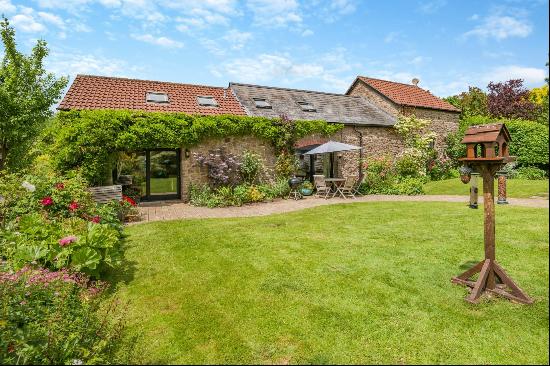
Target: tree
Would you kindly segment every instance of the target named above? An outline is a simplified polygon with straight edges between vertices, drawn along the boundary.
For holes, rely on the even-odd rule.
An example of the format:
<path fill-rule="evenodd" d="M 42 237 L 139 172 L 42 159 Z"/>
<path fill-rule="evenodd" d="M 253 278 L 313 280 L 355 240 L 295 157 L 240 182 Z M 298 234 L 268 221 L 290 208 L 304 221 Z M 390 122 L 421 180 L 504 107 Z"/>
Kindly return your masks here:
<path fill-rule="evenodd" d="M 523 87 L 523 79 L 514 79 L 503 83 L 496 83 L 490 82 L 488 85 L 489 92 L 487 102 L 490 115 L 497 118 L 516 118 L 530 120 L 536 120 L 537 116 L 540 112 L 540 107 L 534 103 L 529 98 L 530 91 Z"/>
<path fill-rule="evenodd" d="M 68 82 L 67 78 L 56 78 L 54 74 L 46 72 L 43 62 L 49 51 L 44 40 L 38 40 L 30 55 L 25 55 L 18 51 L 15 39 L 15 32 L 5 17 L 0 22 L 0 34 L 4 48 L 4 55 L 0 68 L 0 172 L 8 168 L 15 168 L 21 165 L 28 150 L 47 120 L 52 114 L 50 107 L 60 99 L 62 91 Z"/>
<path fill-rule="evenodd" d="M 539 113 L 537 114 L 536 121 L 544 125 L 548 125 L 549 111 L 549 88 L 548 83 L 539 88 L 535 88 L 530 91 L 529 97 L 532 102 L 539 106 Z"/>
<path fill-rule="evenodd" d="M 468 92 L 463 92 L 457 95 L 446 98 L 444 99 L 462 111 L 461 118 L 468 118 L 472 116 L 479 115 L 485 116 L 488 115 L 487 102 L 487 94 L 478 87 L 469 87 Z"/>

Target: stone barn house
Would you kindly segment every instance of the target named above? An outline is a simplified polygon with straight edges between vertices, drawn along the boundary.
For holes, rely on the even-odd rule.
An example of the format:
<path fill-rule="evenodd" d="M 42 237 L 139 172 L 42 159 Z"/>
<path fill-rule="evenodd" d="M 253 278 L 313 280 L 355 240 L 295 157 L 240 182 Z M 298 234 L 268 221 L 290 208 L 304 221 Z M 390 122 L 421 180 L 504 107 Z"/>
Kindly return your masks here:
<path fill-rule="evenodd" d="M 397 155 L 404 148 L 393 128 L 399 113 L 409 114 L 414 113 L 419 117 L 434 120 L 430 129 L 436 132 L 438 136 L 435 146 L 440 152 L 444 147 L 444 136 L 457 129 L 459 110 L 415 85 L 410 85 L 362 77 L 357 78 L 346 94 L 339 94 L 244 84 L 231 82 L 227 88 L 101 76 L 78 75 L 58 107 L 59 110 L 104 109 L 120 109 L 165 112 L 177 112 L 199 115 L 246 115 L 278 118 L 283 114 L 294 120 L 324 120 L 331 123 L 342 123 L 345 127 L 329 139 L 362 146 L 363 151 L 339 153 L 334 163 L 334 174 L 341 176 L 358 176 L 360 171 L 359 159 L 374 155 Z M 268 168 L 274 165 L 276 158 L 272 144 L 252 136 L 229 137 L 205 141 L 196 146 L 177 149 L 154 149 L 129 153 L 128 161 L 133 161 L 132 172 L 126 172 L 134 177 L 134 184 L 141 184 L 143 200 L 187 198 L 188 186 L 206 182 L 206 173 L 195 164 L 192 157 L 194 152 L 203 153 L 222 147 L 229 153 L 240 155 L 246 150 L 260 154 Z M 302 153 L 328 140 L 319 136 L 310 136 L 298 142 L 295 147 L 301 165 L 299 175 L 309 176 L 313 173 L 331 174 L 327 156 L 305 157 Z"/>

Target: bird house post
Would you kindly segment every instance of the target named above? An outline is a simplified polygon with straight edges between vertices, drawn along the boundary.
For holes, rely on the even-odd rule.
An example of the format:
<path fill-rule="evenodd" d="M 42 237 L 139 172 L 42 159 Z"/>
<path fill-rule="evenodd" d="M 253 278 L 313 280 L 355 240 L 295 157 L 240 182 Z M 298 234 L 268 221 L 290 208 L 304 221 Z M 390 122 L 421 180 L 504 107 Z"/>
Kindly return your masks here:
<path fill-rule="evenodd" d="M 473 288 L 466 301 L 476 303 L 484 292 L 490 292 L 521 303 L 529 304 L 533 302 L 515 283 L 495 260 L 495 216 L 494 193 L 494 176 L 506 163 L 514 161 L 515 157 L 509 156 L 510 134 L 504 124 L 473 126 L 468 129 L 462 142 L 467 146 L 467 157 L 458 160 L 481 175 L 483 182 L 484 216 L 484 239 L 485 259 L 458 276 L 452 278 L 452 282 Z M 479 272 L 479 278 L 475 281 L 470 278 Z"/>

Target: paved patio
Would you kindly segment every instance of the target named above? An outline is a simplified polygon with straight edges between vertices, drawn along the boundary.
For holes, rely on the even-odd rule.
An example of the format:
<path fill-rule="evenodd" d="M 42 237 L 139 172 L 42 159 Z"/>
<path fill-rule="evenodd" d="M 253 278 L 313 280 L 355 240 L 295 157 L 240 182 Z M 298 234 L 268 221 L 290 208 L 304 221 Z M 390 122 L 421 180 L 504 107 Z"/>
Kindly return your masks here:
<path fill-rule="evenodd" d="M 213 218 L 263 216 L 272 214 L 290 212 L 318 206 L 336 204 L 360 202 L 403 201 L 438 202 L 455 202 L 467 204 L 469 200 L 469 196 L 433 195 L 407 196 L 385 195 L 370 195 L 353 199 L 334 198 L 325 200 L 321 198 L 309 197 L 297 201 L 290 199 L 286 200 L 280 199 L 270 202 L 250 204 L 239 207 L 209 208 L 205 207 L 198 207 L 179 201 L 163 201 L 141 204 L 139 208 L 142 220 L 133 224 L 154 221 L 180 219 Z M 549 208 L 549 200 L 541 198 L 528 198 L 524 199 L 514 198 L 508 198 L 509 205 L 539 208 Z M 480 197 L 479 203 L 482 204 L 484 198 Z"/>

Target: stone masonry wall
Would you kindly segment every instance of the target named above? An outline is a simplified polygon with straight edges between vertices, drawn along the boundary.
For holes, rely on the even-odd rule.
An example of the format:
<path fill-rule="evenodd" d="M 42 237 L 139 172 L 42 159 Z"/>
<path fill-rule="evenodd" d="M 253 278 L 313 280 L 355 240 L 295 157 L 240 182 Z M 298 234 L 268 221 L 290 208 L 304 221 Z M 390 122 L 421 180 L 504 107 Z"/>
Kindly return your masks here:
<path fill-rule="evenodd" d="M 185 148 L 182 148 L 181 161 L 181 196 L 182 200 L 188 200 L 188 189 L 191 184 L 206 184 L 208 181 L 206 167 L 200 168 L 193 157 L 193 153 L 206 154 L 210 151 L 223 147 L 227 153 L 231 153 L 239 157 L 247 150 L 258 154 L 262 157 L 265 166 L 268 170 L 272 170 L 275 164 L 275 156 L 274 149 L 269 141 L 259 139 L 253 136 L 248 135 L 246 136 L 230 136 L 225 138 L 208 140 L 196 146 L 189 148 L 190 154 L 189 158 L 185 158 Z"/>
<path fill-rule="evenodd" d="M 331 139 L 345 143 L 363 147 L 362 155 L 362 159 L 365 160 L 371 157 L 387 157 L 394 158 L 403 150 L 404 146 L 402 141 L 398 134 L 390 127 L 355 126 L 347 126 L 331 137 Z M 342 177 L 346 177 L 350 176 L 355 177 L 359 177 L 359 162 L 361 154 L 358 150 L 345 152 L 337 153 L 338 164 L 338 175 Z M 360 142 L 361 139 L 359 133 L 362 133 L 362 145 Z"/>
<path fill-rule="evenodd" d="M 350 91 L 349 95 L 359 95 L 364 97 L 386 111 L 396 116 L 400 114 L 408 115 L 413 114 L 420 118 L 432 120 L 429 130 L 435 132 L 437 136 L 435 143 L 435 147 L 441 157 L 446 147 L 445 139 L 448 134 L 457 130 L 459 123 L 459 113 L 418 107 L 402 107 L 392 102 L 388 99 L 382 96 L 372 88 L 365 84 L 364 82 L 358 81 Z"/>

